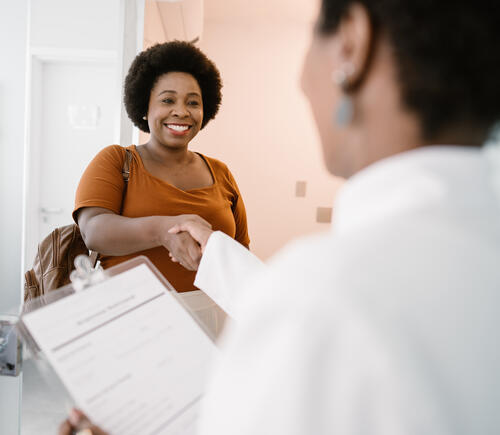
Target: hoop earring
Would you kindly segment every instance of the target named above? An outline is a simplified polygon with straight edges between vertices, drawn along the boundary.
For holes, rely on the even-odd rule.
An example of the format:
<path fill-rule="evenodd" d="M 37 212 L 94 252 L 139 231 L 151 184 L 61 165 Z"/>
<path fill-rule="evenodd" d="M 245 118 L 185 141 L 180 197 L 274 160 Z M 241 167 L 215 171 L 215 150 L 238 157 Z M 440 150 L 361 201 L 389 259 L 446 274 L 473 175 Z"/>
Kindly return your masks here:
<path fill-rule="evenodd" d="M 334 112 L 333 121 L 336 126 L 343 127 L 351 123 L 354 117 L 354 106 L 351 97 L 346 94 L 346 89 L 349 84 L 349 78 L 354 72 L 354 67 L 350 64 L 346 64 L 343 69 L 337 70 L 332 73 L 332 80 L 342 89 L 344 93 Z"/>

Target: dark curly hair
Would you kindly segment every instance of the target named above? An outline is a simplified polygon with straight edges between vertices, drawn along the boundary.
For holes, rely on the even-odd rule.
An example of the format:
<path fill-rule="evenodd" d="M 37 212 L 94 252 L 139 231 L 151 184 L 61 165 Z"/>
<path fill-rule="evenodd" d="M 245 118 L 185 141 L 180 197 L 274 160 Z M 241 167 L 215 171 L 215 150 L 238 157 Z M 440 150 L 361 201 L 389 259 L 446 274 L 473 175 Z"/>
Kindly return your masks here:
<path fill-rule="evenodd" d="M 485 0 L 324 0 L 316 30 L 321 34 L 329 34 L 335 31 L 350 5 L 355 3 L 364 6 L 369 14 L 376 37 L 381 34 L 387 37 L 394 51 L 398 72 L 398 78 L 404 104 L 420 118 L 423 136 L 427 139 L 431 139 L 441 132 L 459 127 L 479 129 L 486 135 L 489 129 L 500 117 L 500 8 Z"/>
<path fill-rule="evenodd" d="M 217 114 L 222 98 L 221 93 L 222 83 L 219 71 L 213 62 L 193 44 L 181 41 L 173 41 L 155 45 L 138 54 L 132 63 L 125 80 L 124 87 L 124 101 L 126 110 L 131 121 L 142 131 L 149 133 L 148 123 L 143 118 L 147 113 L 151 91 L 160 75 L 170 72 L 183 72 L 191 74 L 197 81 L 201 89 L 204 114 L 201 129 Z"/>

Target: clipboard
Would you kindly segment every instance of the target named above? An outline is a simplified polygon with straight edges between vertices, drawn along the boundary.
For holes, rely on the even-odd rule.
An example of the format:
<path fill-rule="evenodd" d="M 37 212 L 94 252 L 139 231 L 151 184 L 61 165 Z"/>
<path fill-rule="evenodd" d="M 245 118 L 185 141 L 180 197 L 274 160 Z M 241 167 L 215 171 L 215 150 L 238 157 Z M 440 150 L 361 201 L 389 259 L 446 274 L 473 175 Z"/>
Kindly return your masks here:
<path fill-rule="evenodd" d="M 37 358 L 49 362 L 78 407 L 96 424 L 112 434 L 128 435 L 151 434 L 194 434 L 199 406 L 203 392 L 210 359 L 217 351 L 212 333 L 186 304 L 172 286 L 146 257 L 140 256 L 106 270 L 76 270 L 81 275 L 72 279 L 73 283 L 31 301 L 25 305 L 17 327 L 30 352 Z"/>

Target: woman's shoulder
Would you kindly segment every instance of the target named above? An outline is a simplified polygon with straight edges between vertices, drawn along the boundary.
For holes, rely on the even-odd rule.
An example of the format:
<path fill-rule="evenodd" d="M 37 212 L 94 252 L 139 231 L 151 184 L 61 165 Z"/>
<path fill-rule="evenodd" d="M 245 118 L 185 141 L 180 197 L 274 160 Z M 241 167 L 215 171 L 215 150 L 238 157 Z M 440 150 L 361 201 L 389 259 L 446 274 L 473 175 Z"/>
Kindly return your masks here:
<path fill-rule="evenodd" d="M 101 151 L 97 154 L 100 155 L 119 156 L 123 156 L 126 152 L 126 150 L 134 151 L 135 149 L 134 145 L 129 146 L 125 147 L 117 144 L 112 144 L 101 149 Z"/>
<path fill-rule="evenodd" d="M 225 163 L 220 160 L 200 153 L 201 156 L 207 161 L 214 171 L 226 173 L 230 172 L 228 167 Z"/>
<path fill-rule="evenodd" d="M 122 166 L 125 154 L 127 149 L 134 152 L 134 146 L 124 147 L 120 145 L 114 144 L 105 147 L 100 150 L 94 158 L 94 162 L 99 162 L 105 164 L 110 164 L 114 166 Z"/>
<path fill-rule="evenodd" d="M 125 148 L 121 146 L 116 144 L 112 144 L 104 147 L 96 154 L 96 158 L 100 158 L 104 159 L 122 156 L 125 152 Z"/>
<path fill-rule="evenodd" d="M 201 154 L 204 159 L 205 159 L 212 170 L 215 176 L 219 181 L 223 181 L 227 184 L 233 186 L 235 182 L 234 178 L 227 164 L 218 159 Z"/>

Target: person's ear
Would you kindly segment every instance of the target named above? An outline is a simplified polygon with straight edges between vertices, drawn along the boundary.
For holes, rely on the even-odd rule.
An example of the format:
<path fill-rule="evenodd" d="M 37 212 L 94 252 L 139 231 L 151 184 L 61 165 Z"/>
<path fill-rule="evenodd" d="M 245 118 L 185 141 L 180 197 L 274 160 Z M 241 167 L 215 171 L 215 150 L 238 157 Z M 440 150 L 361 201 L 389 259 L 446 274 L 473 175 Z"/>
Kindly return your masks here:
<path fill-rule="evenodd" d="M 354 3 L 349 8 L 342 18 L 340 22 L 337 34 L 339 38 L 340 48 L 339 56 L 341 65 L 339 65 L 340 75 L 345 74 L 345 79 L 344 88 L 355 88 L 361 83 L 369 68 L 371 53 L 373 46 L 374 32 L 370 16 L 366 8 L 360 4 Z"/>

